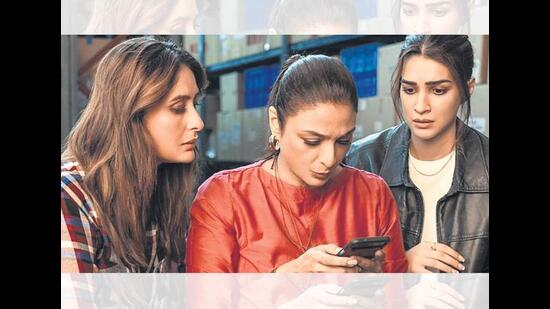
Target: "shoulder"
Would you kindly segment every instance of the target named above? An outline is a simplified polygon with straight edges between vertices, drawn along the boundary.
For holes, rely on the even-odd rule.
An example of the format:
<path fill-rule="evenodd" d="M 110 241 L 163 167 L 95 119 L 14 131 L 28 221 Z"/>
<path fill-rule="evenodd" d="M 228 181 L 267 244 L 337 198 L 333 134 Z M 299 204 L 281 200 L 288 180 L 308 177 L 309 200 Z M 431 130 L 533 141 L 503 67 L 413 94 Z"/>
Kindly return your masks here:
<path fill-rule="evenodd" d="M 342 172 L 346 173 L 346 179 L 354 182 L 354 186 L 359 186 L 363 185 L 368 187 L 371 189 L 382 189 L 388 186 L 385 181 L 381 176 L 374 173 L 363 170 L 355 167 L 349 166 L 344 164 Z"/>
<path fill-rule="evenodd" d="M 479 131 L 469 126 L 466 126 L 467 136 L 467 140 L 472 141 L 474 141 L 474 143 L 468 143 L 473 147 L 479 147 L 479 152 L 480 150 L 482 154 L 486 162 L 487 161 L 488 163 L 489 157 L 489 137 L 488 137 Z"/>
<path fill-rule="evenodd" d="M 403 124 L 389 128 L 382 131 L 368 136 L 358 140 L 353 143 L 346 156 L 346 163 L 356 167 L 377 173 L 379 173 L 387 153 L 393 141 L 398 134 L 398 133 L 403 131 Z"/>
<path fill-rule="evenodd" d="M 95 222 L 97 214 L 95 207 L 83 187 L 84 172 L 77 161 L 61 161 L 61 191 L 62 211 L 67 215 L 79 215 L 81 212 L 91 222 Z"/>
<path fill-rule="evenodd" d="M 359 153 L 367 152 L 372 149 L 382 148 L 386 148 L 397 131 L 401 125 L 397 126 L 391 127 L 379 132 L 369 135 L 354 142 L 351 147 L 348 153 L 350 155 L 361 154 Z"/>
<path fill-rule="evenodd" d="M 258 168 L 260 168 L 258 162 L 236 168 L 219 171 L 211 176 L 199 186 L 197 193 L 197 198 L 203 198 L 217 196 L 226 196 L 230 190 L 235 190 L 244 183 L 246 183 L 245 179 L 250 179 Z"/>

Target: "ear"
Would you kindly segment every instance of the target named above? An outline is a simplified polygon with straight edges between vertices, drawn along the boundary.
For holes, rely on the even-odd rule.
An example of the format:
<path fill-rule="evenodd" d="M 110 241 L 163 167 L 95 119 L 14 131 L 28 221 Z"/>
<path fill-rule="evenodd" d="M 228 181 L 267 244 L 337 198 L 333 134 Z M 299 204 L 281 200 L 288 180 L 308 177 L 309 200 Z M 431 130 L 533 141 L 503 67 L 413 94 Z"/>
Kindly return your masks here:
<path fill-rule="evenodd" d="M 271 133 L 273 135 L 279 140 L 280 140 L 280 130 L 277 112 L 274 106 L 270 106 L 268 110 L 268 116 Z"/>
<path fill-rule="evenodd" d="M 474 91 L 476 83 L 476 81 L 474 77 L 472 77 L 468 83 L 468 87 L 470 96 L 471 97 Z"/>

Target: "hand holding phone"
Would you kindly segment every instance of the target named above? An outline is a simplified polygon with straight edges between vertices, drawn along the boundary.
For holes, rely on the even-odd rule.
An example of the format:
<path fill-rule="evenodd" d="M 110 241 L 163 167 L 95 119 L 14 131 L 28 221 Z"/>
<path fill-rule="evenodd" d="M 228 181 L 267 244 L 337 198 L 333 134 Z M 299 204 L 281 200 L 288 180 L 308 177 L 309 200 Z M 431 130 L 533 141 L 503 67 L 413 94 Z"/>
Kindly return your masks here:
<path fill-rule="evenodd" d="M 370 237 L 356 238 L 352 240 L 343 248 L 338 252 L 337 256 L 344 256 L 348 257 L 353 256 L 358 256 L 367 258 L 371 259 L 374 258 L 376 251 L 382 249 L 386 244 L 390 242 L 391 238 L 388 236 L 378 236 L 374 237 Z"/>

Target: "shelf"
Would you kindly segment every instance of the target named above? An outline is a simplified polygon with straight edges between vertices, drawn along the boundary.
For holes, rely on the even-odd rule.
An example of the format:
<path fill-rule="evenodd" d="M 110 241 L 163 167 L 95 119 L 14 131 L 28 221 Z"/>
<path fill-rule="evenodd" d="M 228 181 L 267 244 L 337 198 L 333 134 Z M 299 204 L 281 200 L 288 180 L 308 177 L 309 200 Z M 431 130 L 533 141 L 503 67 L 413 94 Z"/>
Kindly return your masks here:
<path fill-rule="evenodd" d="M 343 48 L 356 45 L 374 42 L 388 44 L 403 41 L 406 36 L 394 35 L 334 35 L 330 36 L 320 37 L 290 44 L 289 49 L 291 54 L 300 53 L 337 53 Z M 235 71 L 240 71 L 251 67 L 278 62 L 283 52 L 283 48 L 279 47 L 267 51 L 215 64 L 211 65 L 207 67 L 207 73 L 214 76 Z"/>

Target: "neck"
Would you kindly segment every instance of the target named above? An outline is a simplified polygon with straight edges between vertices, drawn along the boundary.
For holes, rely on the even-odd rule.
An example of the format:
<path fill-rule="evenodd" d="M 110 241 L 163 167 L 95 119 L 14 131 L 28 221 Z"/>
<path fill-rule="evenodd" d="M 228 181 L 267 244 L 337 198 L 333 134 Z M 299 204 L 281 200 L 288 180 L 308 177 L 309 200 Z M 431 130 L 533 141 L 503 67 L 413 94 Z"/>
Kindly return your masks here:
<path fill-rule="evenodd" d="M 262 168 L 266 171 L 272 175 L 278 177 L 282 181 L 291 185 L 305 187 L 306 185 L 295 176 L 288 168 L 286 164 L 283 159 L 279 156 L 275 164 L 273 169 L 270 169 L 273 165 L 274 158 L 268 160 L 262 164 Z"/>
<path fill-rule="evenodd" d="M 417 159 L 425 161 L 431 161 L 440 159 L 444 157 L 450 153 L 454 148 L 456 141 L 456 125 L 445 132 L 441 135 L 429 140 L 422 139 L 415 136 L 411 136 L 411 140 L 409 148 L 412 155 Z"/>

